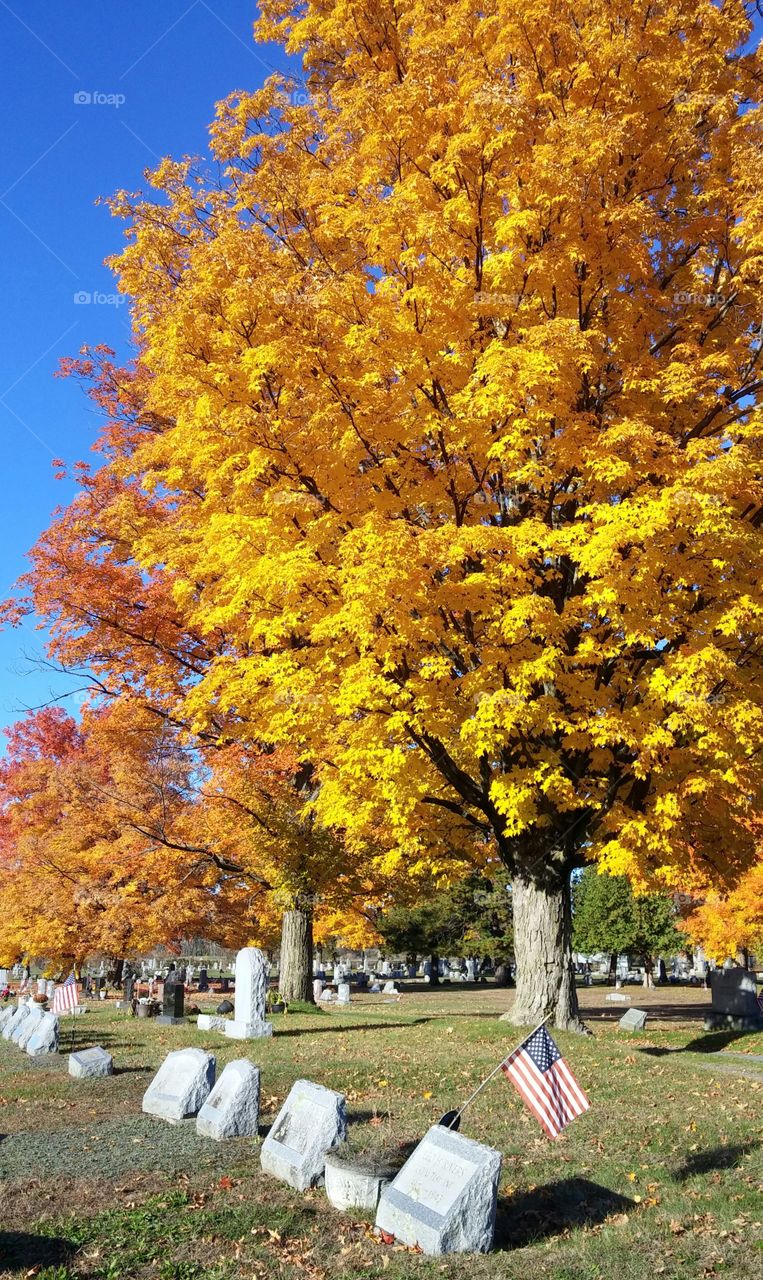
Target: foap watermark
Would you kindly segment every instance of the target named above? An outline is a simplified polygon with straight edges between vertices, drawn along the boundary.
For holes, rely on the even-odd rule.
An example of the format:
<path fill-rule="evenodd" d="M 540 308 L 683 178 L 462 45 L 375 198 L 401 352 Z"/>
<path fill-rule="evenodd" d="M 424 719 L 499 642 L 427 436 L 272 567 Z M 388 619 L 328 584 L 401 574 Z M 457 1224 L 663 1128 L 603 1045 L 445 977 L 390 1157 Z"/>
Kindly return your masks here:
<path fill-rule="evenodd" d="M 512 293 L 478 291 L 474 295 L 474 303 L 478 306 L 487 306 L 493 308 L 516 308 L 520 305 L 522 298 L 522 294 Z"/>
<path fill-rule="evenodd" d="M 96 291 L 91 291 L 81 290 L 74 293 L 73 298 L 74 305 L 89 305 L 121 307 L 127 303 L 127 296 L 119 293 L 107 293 Z"/>
<path fill-rule="evenodd" d="M 723 293 L 716 291 L 703 292 L 684 290 L 680 290 L 673 294 L 673 300 L 677 305 L 684 306 L 717 307 L 722 307 L 729 301 Z"/>
<path fill-rule="evenodd" d="M 684 507 L 694 507 L 701 504 L 718 507 L 725 505 L 724 500 L 721 496 L 704 492 L 699 490 L 679 489 L 671 493 L 671 500 L 675 506 Z"/>
<path fill-rule="evenodd" d="M 93 91 L 79 90 L 73 96 L 74 104 L 80 106 L 107 106 L 118 110 L 126 103 L 126 96 L 121 93 L 108 93 L 97 90 Z"/>

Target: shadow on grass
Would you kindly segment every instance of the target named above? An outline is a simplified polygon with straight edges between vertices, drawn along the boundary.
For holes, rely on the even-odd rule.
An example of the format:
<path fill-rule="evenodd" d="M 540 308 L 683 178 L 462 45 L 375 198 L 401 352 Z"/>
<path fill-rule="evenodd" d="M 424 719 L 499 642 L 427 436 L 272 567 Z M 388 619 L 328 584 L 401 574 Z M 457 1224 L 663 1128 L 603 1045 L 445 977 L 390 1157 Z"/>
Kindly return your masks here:
<path fill-rule="evenodd" d="M 762 1144 L 758 1139 L 739 1144 L 716 1147 L 689 1155 L 681 1165 L 674 1171 L 673 1176 L 677 1182 L 686 1182 L 689 1178 L 718 1170 L 736 1168 L 746 1154 L 758 1149 Z"/>
<path fill-rule="evenodd" d="M 538 1187 L 531 1191 L 518 1193 L 509 1197 L 499 1197 L 496 1230 L 496 1247 L 505 1250 L 522 1248 L 573 1228 L 599 1224 L 613 1214 L 631 1212 L 637 1204 L 632 1200 L 586 1179 L 577 1177 Z"/>
<path fill-rule="evenodd" d="M 0 1269 L 38 1268 L 66 1264 L 71 1258 L 74 1249 L 69 1242 L 61 1238 L 37 1236 L 22 1232 L 0 1232 Z"/>
<path fill-rule="evenodd" d="M 737 1040 L 746 1037 L 750 1032 L 729 1030 L 729 1031 L 713 1032 L 694 1038 L 685 1045 L 677 1048 L 652 1046 L 641 1047 L 638 1051 L 649 1056 L 660 1057 L 682 1053 L 716 1053 L 722 1051 Z"/>
<path fill-rule="evenodd" d="M 431 1021 L 429 1017 L 410 1018 L 405 1022 L 369 1022 L 352 1024 L 348 1023 L 335 1023 L 316 1027 L 300 1028 L 278 1028 L 276 1032 L 278 1038 L 292 1036 L 311 1035 L 340 1030 L 342 1032 L 357 1031 L 385 1032 L 390 1029 L 399 1028 L 407 1028 Z"/>

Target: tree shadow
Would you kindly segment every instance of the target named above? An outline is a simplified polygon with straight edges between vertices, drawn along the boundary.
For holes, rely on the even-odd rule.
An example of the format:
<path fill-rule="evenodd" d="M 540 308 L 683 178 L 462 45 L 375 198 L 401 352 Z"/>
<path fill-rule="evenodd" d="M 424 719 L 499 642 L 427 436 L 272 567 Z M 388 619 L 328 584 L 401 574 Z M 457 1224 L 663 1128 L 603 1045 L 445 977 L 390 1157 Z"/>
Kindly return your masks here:
<path fill-rule="evenodd" d="M 750 1034 L 749 1032 L 729 1030 L 728 1031 L 712 1032 L 694 1038 L 685 1045 L 680 1047 L 648 1046 L 641 1047 L 638 1051 L 649 1056 L 660 1057 L 669 1055 L 689 1052 L 694 1053 L 717 1053 L 744 1036 Z"/>
<path fill-rule="evenodd" d="M 631 1212 L 636 1206 L 636 1202 L 584 1178 L 575 1177 L 507 1197 L 499 1197 L 496 1231 L 496 1246 L 504 1251 L 525 1247 L 573 1228 L 595 1225 L 602 1222 L 612 1214 Z"/>
<path fill-rule="evenodd" d="M 743 1143 L 727 1146 L 721 1146 L 690 1154 L 673 1173 L 674 1180 L 684 1182 L 693 1177 L 716 1170 L 736 1168 L 745 1155 L 761 1146 L 761 1140 L 755 1139 Z"/>
<path fill-rule="evenodd" d="M 74 1250 L 71 1242 L 59 1237 L 36 1236 L 23 1232 L 0 1232 L 0 1268 L 6 1269 L 35 1268 L 64 1265 L 70 1260 Z"/>
<path fill-rule="evenodd" d="M 426 1017 L 410 1018 L 405 1022 L 399 1023 L 385 1022 L 381 1021 L 377 1023 L 336 1024 L 305 1028 L 283 1028 L 279 1027 L 275 1033 L 278 1038 L 290 1036 L 311 1035 L 326 1032 L 335 1031 L 340 1028 L 342 1032 L 349 1031 L 365 1031 L 378 1032 L 396 1028 L 407 1028 L 432 1020 Z"/>

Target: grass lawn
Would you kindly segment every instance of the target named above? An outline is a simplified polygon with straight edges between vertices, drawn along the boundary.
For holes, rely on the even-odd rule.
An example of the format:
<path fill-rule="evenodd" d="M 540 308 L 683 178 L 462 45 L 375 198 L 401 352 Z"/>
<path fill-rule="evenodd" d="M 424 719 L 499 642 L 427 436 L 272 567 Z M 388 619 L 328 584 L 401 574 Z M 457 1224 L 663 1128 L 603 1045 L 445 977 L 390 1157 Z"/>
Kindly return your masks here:
<path fill-rule="evenodd" d="M 556 1038 L 593 1105 L 556 1143 L 547 1139 L 503 1076 L 492 1082 L 465 1116 L 461 1131 L 503 1153 L 496 1249 L 488 1256 L 429 1259 L 403 1247 L 378 1243 L 368 1222 L 333 1211 L 320 1188 L 301 1195 L 259 1173 L 259 1139 L 220 1144 L 197 1138 L 192 1121 L 173 1127 L 141 1115 L 141 1095 L 167 1051 L 188 1044 L 215 1050 L 219 1071 L 229 1059 L 246 1055 L 262 1067 L 261 1132 L 265 1132 L 294 1080 L 302 1075 L 346 1094 L 355 1142 L 410 1142 L 465 1097 L 516 1041 L 512 1028 L 497 1020 L 511 995 L 485 987 L 406 992 L 397 1003 L 380 996 L 355 997 L 350 1009 L 275 1016 L 273 1041 L 236 1043 L 190 1025 L 174 1028 L 131 1018 L 109 1005 L 95 1006 L 75 1023 L 76 1048 L 99 1043 L 113 1052 L 117 1074 L 103 1081 L 75 1081 L 66 1074 L 71 1019 L 66 1019 L 60 1057 L 36 1062 L 0 1039 L 0 1275 L 42 1280 L 248 1278 L 319 1280 L 350 1277 L 588 1280 L 693 1280 L 713 1276 L 758 1280 L 763 1274 L 763 1062 L 763 1035 L 703 1035 L 700 1019 L 709 993 L 669 988 L 646 994 L 630 987 L 631 1004 L 651 1009 L 646 1031 L 628 1036 L 616 1027 L 622 1010 L 604 1001 L 602 988 L 581 992 L 593 1036 Z"/>

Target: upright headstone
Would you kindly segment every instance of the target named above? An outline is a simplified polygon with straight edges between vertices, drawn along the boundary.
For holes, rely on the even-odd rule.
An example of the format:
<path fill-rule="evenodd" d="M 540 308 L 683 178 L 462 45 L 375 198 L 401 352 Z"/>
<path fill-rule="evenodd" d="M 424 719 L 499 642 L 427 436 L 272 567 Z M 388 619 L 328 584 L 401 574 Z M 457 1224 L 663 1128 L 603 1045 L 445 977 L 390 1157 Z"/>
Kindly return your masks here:
<path fill-rule="evenodd" d="M 350 984 L 346 982 L 340 982 L 337 987 L 337 1003 L 347 1005 L 350 1003 Z"/>
<path fill-rule="evenodd" d="M 15 1008 L 10 1019 L 4 1025 L 2 1031 L 2 1035 L 5 1040 L 10 1040 L 17 1026 L 25 1019 L 29 1016 L 30 1009 L 35 1003 L 31 1000 L 22 1000 Z"/>
<path fill-rule="evenodd" d="M 260 948 L 248 947 L 239 951 L 236 958 L 235 975 L 235 1010 L 234 1019 L 226 1023 L 225 1032 L 227 1036 L 237 1039 L 251 1039 L 272 1035 L 272 1024 L 265 1020 L 265 1006 L 268 982 L 266 958 Z"/>
<path fill-rule="evenodd" d="M 53 998 L 55 992 L 56 984 L 54 980 L 48 980 L 46 986 L 46 995 L 49 1000 Z"/>
<path fill-rule="evenodd" d="M 44 1007 L 33 1003 L 29 1008 L 29 1015 L 16 1028 L 11 1038 L 21 1049 L 26 1050 L 30 1038 L 34 1031 L 37 1027 L 45 1013 Z"/>
<path fill-rule="evenodd" d="M 0 1033 L 17 1011 L 17 1005 L 9 1002 L 9 1003 L 0 1009 Z"/>
<path fill-rule="evenodd" d="M 36 981 L 37 994 L 40 995 L 47 996 L 47 980 L 43 978 L 38 978 Z"/>
<path fill-rule="evenodd" d="M 499 1152 L 441 1126 L 432 1126 L 393 1181 L 382 1193 L 376 1217 L 376 1226 L 406 1245 L 419 1247 L 425 1254 L 436 1255 L 459 1252 L 487 1252 L 493 1243 L 501 1159 Z"/>
<path fill-rule="evenodd" d="M 303 1191 L 313 1184 L 323 1175 L 326 1153 L 345 1140 L 347 1132 L 346 1103 L 343 1095 L 306 1080 L 296 1080 L 270 1131 L 264 1141 L 261 1151 L 261 1166 L 263 1171 L 285 1182 L 296 1190 Z"/>
<path fill-rule="evenodd" d="M 763 1027 L 763 1012 L 758 1004 L 756 979 L 754 974 L 743 968 L 735 966 L 714 971 L 711 982 L 711 1012 L 705 1017 L 704 1026 L 706 1030 L 729 1028 L 735 1030 L 757 1030 Z"/>
<path fill-rule="evenodd" d="M 125 976 L 123 982 L 123 1002 L 129 1007 L 135 997 L 135 976 L 129 971 Z"/>
<path fill-rule="evenodd" d="M 143 1112 L 177 1123 L 187 1117 L 196 1115 L 206 1100 L 215 1080 L 216 1061 L 215 1056 L 200 1049 L 189 1048 L 170 1052 L 167 1056 L 144 1094 L 142 1108 Z"/>
<path fill-rule="evenodd" d="M 51 1012 L 46 1012 L 39 1021 L 26 1045 L 26 1051 L 29 1056 L 35 1057 L 58 1052 L 59 1038 L 59 1018 Z"/>
<path fill-rule="evenodd" d="M 228 1138 L 257 1136 L 259 1114 L 260 1070 L 247 1059 L 238 1059 L 228 1063 L 198 1114 L 197 1121 L 197 1133 L 218 1140 Z"/>
<path fill-rule="evenodd" d="M 83 1079 L 99 1078 L 109 1076 L 113 1073 L 113 1056 L 99 1046 L 90 1048 L 69 1054 L 68 1065 L 69 1074 L 74 1078 Z"/>
<path fill-rule="evenodd" d="M 201 968 L 199 973 L 198 988 L 198 992 L 207 992 L 209 989 L 209 983 L 208 972 L 206 968 Z"/>
<path fill-rule="evenodd" d="M 184 1021 L 184 985 L 176 971 L 171 970 L 164 982 L 163 993 L 162 1013 L 156 1022 L 168 1025 L 181 1025 Z"/>
<path fill-rule="evenodd" d="M 313 981 L 313 998 L 316 1004 L 320 1001 L 324 985 L 323 980 L 319 978 L 315 978 Z"/>

